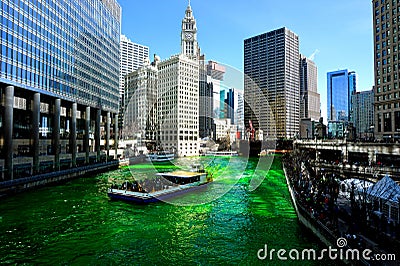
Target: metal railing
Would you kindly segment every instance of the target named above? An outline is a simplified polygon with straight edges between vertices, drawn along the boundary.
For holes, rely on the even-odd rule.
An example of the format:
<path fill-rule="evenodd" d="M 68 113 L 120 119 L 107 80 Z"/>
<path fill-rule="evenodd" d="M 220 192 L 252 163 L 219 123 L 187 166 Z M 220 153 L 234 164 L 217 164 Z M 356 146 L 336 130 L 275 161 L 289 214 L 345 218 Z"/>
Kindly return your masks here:
<path fill-rule="evenodd" d="M 116 161 L 110 161 L 112 162 L 93 164 L 94 165 L 89 165 L 73 168 L 68 169 L 54 172 L 41 174 L 28 177 L 11 180 L 0 182 L 0 188 L 7 188 L 11 187 L 25 184 L 44 180 L 60 176 L 67 175 L 79 172 L 95 171 L 113 166 L 118 166 L 120 162 Z"/>

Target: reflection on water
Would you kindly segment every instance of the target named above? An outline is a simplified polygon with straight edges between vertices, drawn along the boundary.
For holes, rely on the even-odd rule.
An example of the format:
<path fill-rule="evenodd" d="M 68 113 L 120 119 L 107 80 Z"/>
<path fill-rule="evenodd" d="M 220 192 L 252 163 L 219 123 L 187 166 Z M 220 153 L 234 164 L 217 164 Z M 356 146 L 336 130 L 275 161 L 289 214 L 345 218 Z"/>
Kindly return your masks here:
<path fill-rule="evenodd" d="M 60 186 L 49 187 L 2 200 L 0 204 L 0 263 L 64 264 L 87 265 L 131 264 L 136 265 L 144 264 L 209 265 L 224 264 L 263 265 L 267 263 L 257 259 L 257 251 L 267 245 L 276 248 L 319 248 L 315 241 L 302 233 L 289 197 L 279 157 L 275 158 L 270 170 L 263 172 L 262 167 L 255 173 L 266 177 L 254 192 L 249 189 L 258 160 L 237 157 L 232 161 L 228 158 L 185 158 L 177 165 L 189 165 L 194 162 L 201 163 L 213 171 L 215 181 L 203 191 L 186 195 L 178 199 L 195 203 L 207 202 L 203 204 L 179 206 L 162 202 L 143 206 L 109 200 L 106 193 L 111 180 L 121 180 L 135 176 L 145 177 L 156 171 L 167 171 L 176 166 L 141 164 L 95 176 L 77 179 Z M 280 265 L 279 261 L 272 262 Z"/>

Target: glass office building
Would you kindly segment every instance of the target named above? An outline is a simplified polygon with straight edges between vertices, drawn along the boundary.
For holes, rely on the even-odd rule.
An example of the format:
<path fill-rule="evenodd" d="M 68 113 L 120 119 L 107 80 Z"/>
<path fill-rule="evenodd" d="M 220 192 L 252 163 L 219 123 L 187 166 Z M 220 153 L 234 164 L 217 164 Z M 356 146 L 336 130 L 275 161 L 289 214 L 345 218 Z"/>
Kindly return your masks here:
<path fill-rule="evenodd" d="M 340 70 L 327 73 L 327 109 L 328 121 L 349 121 L 349 116 L 351 108 L 351 97 L 352 93 L 356 91 L 356 76 L 355 72 L 350 72 L 346 69 L 344 70 Z"/>
<path fill-rule="evenodd" d="M 113 132 L 112 127 L 118 118 L 119 90 L 119 48 L 121 21 L 121 8 L 116 0 L 15 0 L 1 0 L 0 21 L 1 38 L 0 93 L 0 178 L 7 179 L 107 160 Z"/>

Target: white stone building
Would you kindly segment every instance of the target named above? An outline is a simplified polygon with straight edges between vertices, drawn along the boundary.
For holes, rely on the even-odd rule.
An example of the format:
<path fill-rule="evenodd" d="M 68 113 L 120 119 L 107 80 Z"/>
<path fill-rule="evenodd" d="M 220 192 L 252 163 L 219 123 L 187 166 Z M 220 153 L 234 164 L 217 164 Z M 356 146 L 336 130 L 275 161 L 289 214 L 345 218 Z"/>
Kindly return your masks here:
<path fill-rule="evenodd" d="M 120 82 L 119 86 L 120 90 L 120 95 L 123 96 L 125 89 L 125 76 L 130 73 L 140 68 L 149 57 L 149 47 L 139 44 L 132 42 L 126 35 L 121 35 L 120 40 Z"/>
<path fill-rule="evenodd" d="M 157 64 L 159 59 L 156 55 L 152 64 L 147 60 L 144 66 L 133 72 L 125 76 L 125 103 L 123 135 L 126 139 L 138 138 L 138 139 L 150 141 L 155 141 L 156 139 L 158 129 L 157 124 L 158 126 L 157 99 L 157 89 L 158 75 Z"/>
<path fill-rule="evenodd" d="M 221 140 L 229 136 L 230 141 L 230 145 L 231 144 L 236 141 L 237 131 L 237 125 L 231 124 L 231 119 L 229 118 L 223 118 L 219 119 L 214 119 L 215 129 L 215 139 L 217 140 Z"/>
<path fill-rule="evenodd" d="M 200 51 L 197 40 L 197 26 L 190 5 L 185 10 L 185 16 L 182 21 L 181 44 L 181 53 L 159 62 L 157 57 L 152 65 L 148 64 L 131 74 L 127 76 L 127 96 L 129 100 L 128 110 L 126 111 L 124 125 L 133 132 L 149 139 L 149 135 L 155 139 L 157 149 L 175 152 L 179 157 L 199 155 L 199 105 Z"/>
<path fill-rule="evenodd" d="M 179 54 L 159 63 L 158 67 L 159 71 L 158 94 L 159 92 L 158 111 L 158 115 L 160 131 L 160 146 L 165 150 L 172 150 L 176 151 L 178 156 L 191 156 L 198 155 L 199 149 L 198 139 L 199 133 L 198 123 L 199 107 L 199 65 L 197 60 L 191 59 L 183 54 Z"/>

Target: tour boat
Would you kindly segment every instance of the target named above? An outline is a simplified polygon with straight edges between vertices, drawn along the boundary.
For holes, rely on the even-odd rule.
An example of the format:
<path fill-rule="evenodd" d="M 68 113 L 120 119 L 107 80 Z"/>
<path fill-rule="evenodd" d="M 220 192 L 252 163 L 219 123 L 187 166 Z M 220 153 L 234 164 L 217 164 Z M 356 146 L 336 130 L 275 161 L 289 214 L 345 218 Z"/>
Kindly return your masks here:
<path fill-rule="evenodd" d="M 198 190 L 207 186 L 213 179 L 203 170 L 198 170 L 195 172 L 178 170 L 178 171 L 159 173 L 155 174 L 158 175 L 153 179 L 149 179 L 142 182 L 136 182 L 130 183 L 126 182 L 119 187 L 112 187 L 108 189 L 108 196 L 112 199 L 127 201 L 135 203 L 144 204 L 166 200 L 186 193 Z"/>
<path fill-rule="evenodd" d="M 147 156 L 147 160 L 153 162 L 166 162 L 171 161 L 175 158 L 175 154 L 170 152 L 159 151 L 157 152 L 149 153 Z"/>
<path fill-rule="evenodd" d="M 207 151 L 205 154 L 205 156 L 238 156 L 238 152 L 236 151 Z"/>

